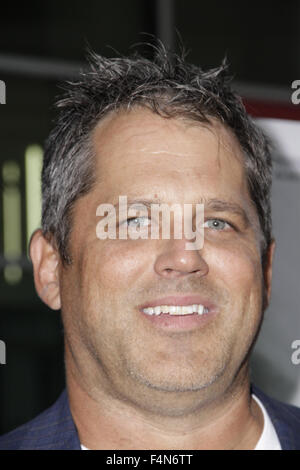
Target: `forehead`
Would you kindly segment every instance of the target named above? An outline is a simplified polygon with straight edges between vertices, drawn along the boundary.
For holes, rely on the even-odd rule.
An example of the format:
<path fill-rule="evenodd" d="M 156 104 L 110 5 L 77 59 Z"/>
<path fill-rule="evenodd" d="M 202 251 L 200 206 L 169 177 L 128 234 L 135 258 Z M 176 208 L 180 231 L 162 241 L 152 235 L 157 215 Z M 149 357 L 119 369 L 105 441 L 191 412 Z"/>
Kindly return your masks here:
<path fill-rule="evenodd" d="M 135 196 L 139 193 L 144 196 L 145 191 L 160 192 L 161 198 L 168 190 L 168 197 L 172 199 L 176 196 L 182 200 L 186 198 L 194 198 L 196 191 L 214 192 L 218 189 L 219 196 L 230 191 L 235 197 L 248 195 L 247 185 L 242 152 L 236 138 L 223 126 L 218 121 L 213 121 L 211 125 L 207 125 L 192 121 L 180 119 L 167 119 L 155 114 L 148 110 L 138 108 L 130 111 L 111 115 L 100 121 L 93 134 L 93 144 L 96 155 L 96 173 L 99 184 L 110 198 L 118 194 L 126 194 Z"/>

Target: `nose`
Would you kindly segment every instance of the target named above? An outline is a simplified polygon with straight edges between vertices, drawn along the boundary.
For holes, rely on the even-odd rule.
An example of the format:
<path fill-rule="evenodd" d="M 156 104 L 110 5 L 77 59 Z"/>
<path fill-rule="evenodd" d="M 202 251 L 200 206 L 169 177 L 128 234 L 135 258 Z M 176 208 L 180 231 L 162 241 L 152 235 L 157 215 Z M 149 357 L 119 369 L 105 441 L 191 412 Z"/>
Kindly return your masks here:
<path fill-rule="evenodd" d="M 184 239 L 174 239 L 166 241 L 163 251 L 157 257 L 154 268 L 157 274 L 158 274 L 162 277 L 172 279 L 190 275 L 199 277 L 206 276 L 209 270 L 208 264 L 204 261 L 202 250 L 186 250 L 186 244 L 187 240 L 183 238 Z"/>

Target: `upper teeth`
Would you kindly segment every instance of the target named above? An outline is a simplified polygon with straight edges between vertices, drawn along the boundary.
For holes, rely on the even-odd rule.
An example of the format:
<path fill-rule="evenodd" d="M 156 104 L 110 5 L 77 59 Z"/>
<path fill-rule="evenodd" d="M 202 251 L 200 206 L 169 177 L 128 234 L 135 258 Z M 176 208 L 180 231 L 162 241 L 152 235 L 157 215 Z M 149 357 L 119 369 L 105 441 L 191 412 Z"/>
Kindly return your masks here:
<path fill-rule="evenodd" d="M 159 315 L 162 313 L 167 313 L 170 315 L 186 315 L 196 313 L 200 315 L 204 313 L 208 313 L 208 309 L 203 306 L 204 305 L 198 304 L 192 304 L 194 305 L 182 306 L 176 306 L 172 305 L 172 306 L 165 305 L 146 308 L 142 309 L 144 313 L 150 315 Z"/>

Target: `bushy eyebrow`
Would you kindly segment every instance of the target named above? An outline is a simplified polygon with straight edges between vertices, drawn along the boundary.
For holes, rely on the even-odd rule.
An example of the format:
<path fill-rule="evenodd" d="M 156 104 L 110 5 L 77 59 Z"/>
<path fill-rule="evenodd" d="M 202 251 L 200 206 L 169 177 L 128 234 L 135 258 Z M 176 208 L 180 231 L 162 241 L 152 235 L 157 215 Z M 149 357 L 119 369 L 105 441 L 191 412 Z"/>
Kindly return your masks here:
<path fill-rule="evenodd" d="M 237 203 L 232 202 L 213 198 L 209 199 L 200 199 L 197 204 L 204 204 L 204 210 L 210 210 L 216 212 L 228 212 L 236 215 L 241 217 L 246 227 L 252 224 L 251 223 L 250 219 L 244 208 Z M 127 205 L 129 206 L 133 205 L 137 209 L 139 208 L 136 206 L 145 206 L 146 208 L 151 210 L 151 206 L 154 204 L 167 204 L 159 198 L 153 199 L 131 199 L 127 198 Z M 115 207 L 119 206 L 118 202 Z"/>

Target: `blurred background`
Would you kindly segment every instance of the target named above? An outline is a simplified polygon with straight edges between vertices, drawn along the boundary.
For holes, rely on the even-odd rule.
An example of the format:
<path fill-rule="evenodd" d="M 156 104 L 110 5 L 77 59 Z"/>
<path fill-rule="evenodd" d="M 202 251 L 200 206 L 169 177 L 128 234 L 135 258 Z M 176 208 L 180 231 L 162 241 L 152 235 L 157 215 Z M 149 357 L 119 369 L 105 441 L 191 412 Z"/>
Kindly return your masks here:
<path fill-rule="evenodd" d="M 2 2 L 0 9 L 0 82 L 0 104 L 0 167 L 1 171 L 0 208 L 0 341 L 0 402 L 0 435 L 30 419 L 55 401 L 64 386 L 63 335 L 59 313 L 48 309 L 36 296 L 27 248 L 32 231 L 39 226 L 41 205 L 40 180 L 44 141 L 48 134 L 55 116 L 53 105 L 63 81 L 74 77 L 85 65 L 86 46 L 105 56 L 130 53 L 131 44 L 154 40 L 142 33 L 149 33 L 161 39 L 167 47 L 177 49 L 177 31 L 189 52 L 188 60 L 205 68 L 219 65 L 225 54 L 229 59 L 236 89 L 242 94 L 248 110 L 275 140 L 274 155 L 274 182 L 273 194 L 274 228 L 278 249 L 275 261 L 273 299 L 252 359 L 252 377 L 256 384 L 275 397 L 300 406 L 300 365 L 292 362 L 292 342 L 300 338 L 300 327 L 297 298 L 299 288 L 300 252 L 298 245 L 300 233 L 300 177 L 300 106 L 291 103 L 292 82 L 300 78 L 300 1 L 278 2 L 260 2 L 181 0 L 137 0 L 28 1 L 16 5 L 12 2 Z M 146 46 L 139 46 L 141 52 L 152 55 Z"/>

